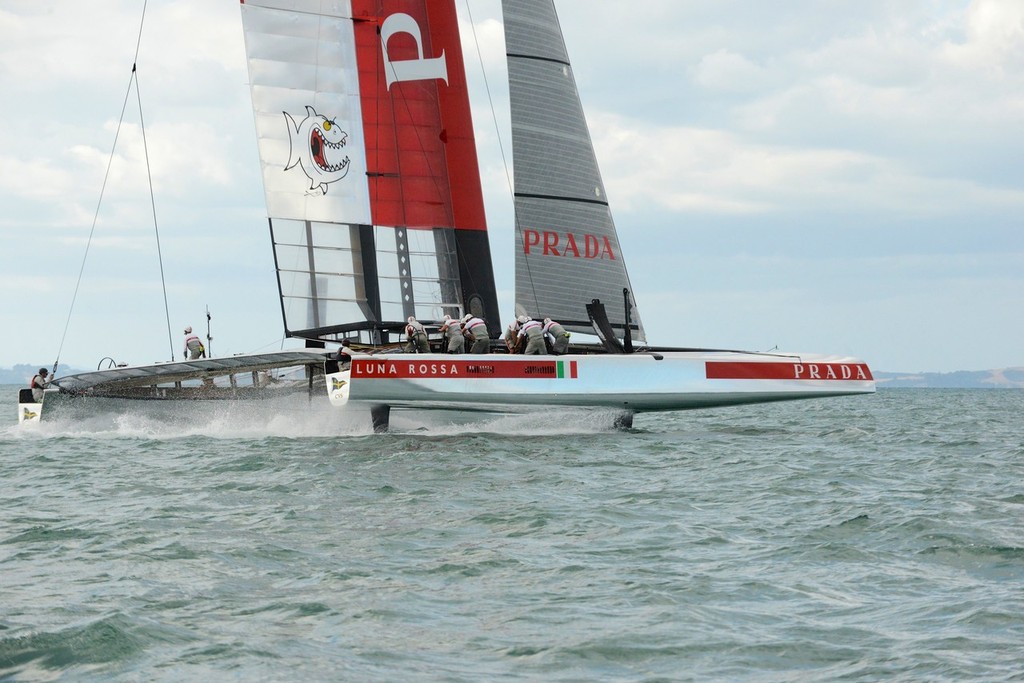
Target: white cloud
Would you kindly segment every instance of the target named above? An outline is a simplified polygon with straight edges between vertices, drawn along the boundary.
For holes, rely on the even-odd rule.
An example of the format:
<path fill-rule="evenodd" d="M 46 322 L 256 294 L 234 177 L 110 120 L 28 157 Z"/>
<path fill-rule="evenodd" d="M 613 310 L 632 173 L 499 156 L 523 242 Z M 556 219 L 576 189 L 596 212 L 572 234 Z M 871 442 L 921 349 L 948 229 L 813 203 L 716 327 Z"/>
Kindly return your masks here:
<path fill-rule="evenodd" d="M 952 65 L 987 74 L 991 77 L 1019 79 L 1024 68 L 1024 5 L 1018 0 L 973 0 L 966 12 L 964 18 L 966 39 L 961 43 L 951 42 L 944 45 L 944 55 Z"/>
<path fill-rule="evenodd" d="M 899 162 L 847 149 L 819 149 L 757 144 L 725 131 L 660 127 L 611 115 L 591 116 L 592 133 L 597 141 L 610 195 L 615 204 L 625 209 L 652 204 L 674 211 L 698 211 L 751 214 L 790 210 L 795 205 L 829 211 L 871 208 L 924 214 L 989 205 L 1024 210 L 1024 189 L 990 188 L 968 179 L 933 178 L 912 172 Z"/>
<path fill-rule="evenodd" d="M 728 91 L 739 92 L 761 90 L 766 86 L 765 81 L 769 76 L 769 71 L 740 54 L 723 49 L 704 56 L 693 70 L 694 81 L 704 87 Z"/>

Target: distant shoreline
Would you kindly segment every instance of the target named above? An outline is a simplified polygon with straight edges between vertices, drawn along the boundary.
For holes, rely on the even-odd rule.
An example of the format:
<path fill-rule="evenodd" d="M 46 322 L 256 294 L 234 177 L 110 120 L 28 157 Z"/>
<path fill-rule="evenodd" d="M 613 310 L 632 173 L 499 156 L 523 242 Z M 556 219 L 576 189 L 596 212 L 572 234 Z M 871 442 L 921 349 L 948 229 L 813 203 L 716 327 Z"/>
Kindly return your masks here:
<path fill-rule="evenodd" d="M 1024 388 L 1024 366 L 991 370 L 971 371 L 957 371 L 945 373 L 931 373 L 927 372 L 915 373 L 874 372 L 878 388 L 960 388 L 983 389 L 1017 389 Z"/>

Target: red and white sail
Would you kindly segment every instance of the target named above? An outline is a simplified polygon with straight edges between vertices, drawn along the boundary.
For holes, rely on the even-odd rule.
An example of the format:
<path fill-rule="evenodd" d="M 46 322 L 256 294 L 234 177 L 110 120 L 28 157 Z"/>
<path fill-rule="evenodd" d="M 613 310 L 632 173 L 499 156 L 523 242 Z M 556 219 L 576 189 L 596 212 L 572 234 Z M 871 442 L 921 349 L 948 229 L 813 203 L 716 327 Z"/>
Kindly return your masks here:
<path fill-rule="evenodd" d="M 469 310 L 498 320 L 479 173 L 456 14 L 452 0 L 242 0 L 242 12 L 259 149 L 286 327 L 292 336 L 334 338 L 362 330 L 377 336 L 412 314 L 428 321 Z"/>

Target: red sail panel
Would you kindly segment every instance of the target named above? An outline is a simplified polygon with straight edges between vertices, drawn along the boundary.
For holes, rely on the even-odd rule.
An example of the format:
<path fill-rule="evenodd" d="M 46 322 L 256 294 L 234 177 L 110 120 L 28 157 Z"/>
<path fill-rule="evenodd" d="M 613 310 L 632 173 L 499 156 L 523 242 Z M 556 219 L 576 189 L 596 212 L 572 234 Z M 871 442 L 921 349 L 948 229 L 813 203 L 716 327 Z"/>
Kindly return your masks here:
<path fill-rule="evenodd" d="M 481 186 L 456 12 L 453 0 L 352 0 L 362 115 L 366 145 L 368 181 L 373 224 L 417 228 L 446 227 L 471 230 L 486 230 Z"/>

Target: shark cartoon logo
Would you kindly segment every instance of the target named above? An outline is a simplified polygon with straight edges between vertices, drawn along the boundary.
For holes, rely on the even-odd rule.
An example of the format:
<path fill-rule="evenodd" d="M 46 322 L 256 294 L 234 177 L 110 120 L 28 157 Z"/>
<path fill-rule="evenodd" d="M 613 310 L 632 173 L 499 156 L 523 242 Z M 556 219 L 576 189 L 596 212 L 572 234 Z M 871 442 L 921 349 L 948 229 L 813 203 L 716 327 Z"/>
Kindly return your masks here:
<path fill-rule="evenodd" d="M 288 126 L 290 149 L 288 162 L 284 170 L 290 170 L 298 164 L 310 181 L 310 192 L 319 189 L 322 195 L 327 193 L 328 185 L 345 177 L 349 171 L 350 159 L 344 154 L 349 135 L 337 125 L 335 121 L 317 113 L 312 106 L 306 106 L 306 117 L 297 123 L 288 112 L 283 112 Z"/>

